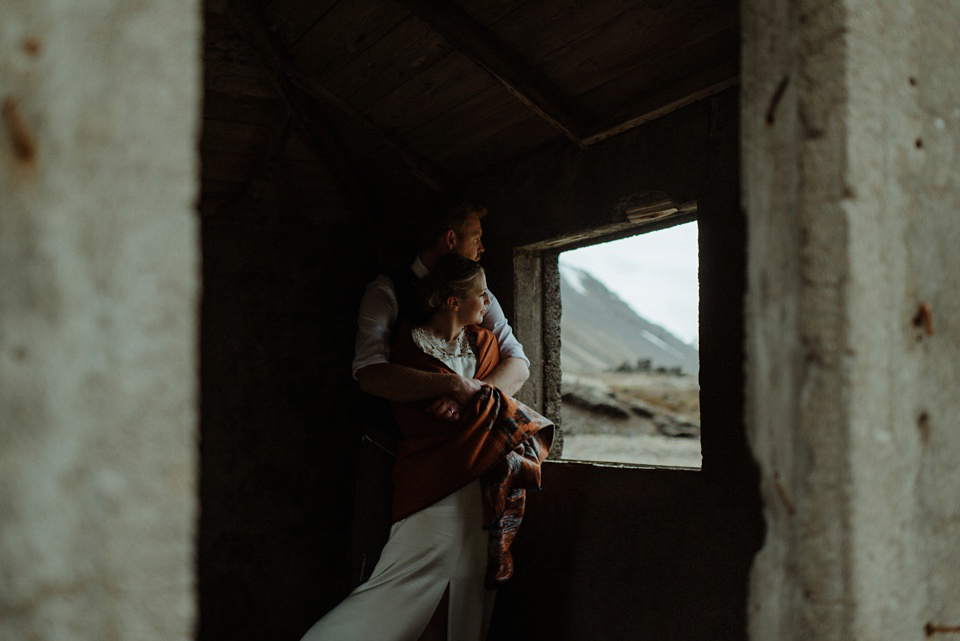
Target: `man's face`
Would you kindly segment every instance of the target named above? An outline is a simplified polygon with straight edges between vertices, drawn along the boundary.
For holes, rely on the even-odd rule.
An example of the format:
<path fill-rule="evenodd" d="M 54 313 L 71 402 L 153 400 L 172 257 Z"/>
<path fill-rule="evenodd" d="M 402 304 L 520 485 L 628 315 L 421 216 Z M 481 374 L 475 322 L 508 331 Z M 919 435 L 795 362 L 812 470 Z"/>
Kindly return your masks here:
<path fill-rule="evenodd" d="M 472 215 L 467 219 L 460 233 L 454 233 L 454 244 L 452 252 L 462 257 L 475 261 L 479 260 L 481 255 L 484 251 L 482 240 L 482 228 L 480 219 L 477 215 Z"/>

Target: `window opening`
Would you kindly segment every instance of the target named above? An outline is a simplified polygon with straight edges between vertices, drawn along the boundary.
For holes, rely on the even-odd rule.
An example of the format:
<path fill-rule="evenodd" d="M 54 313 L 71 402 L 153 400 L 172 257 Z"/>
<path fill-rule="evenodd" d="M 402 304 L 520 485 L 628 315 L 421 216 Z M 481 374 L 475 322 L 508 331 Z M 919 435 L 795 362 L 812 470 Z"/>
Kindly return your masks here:
<path fill-rule="evenodd" d="M 695 468 L 701 467 L 698 333 L 698 239 L 696 221 L 560 253 L 558 261 L 562 312 L 560 321 L 561 411 L 564 436 L 562 459 L 612 463 Z"/>

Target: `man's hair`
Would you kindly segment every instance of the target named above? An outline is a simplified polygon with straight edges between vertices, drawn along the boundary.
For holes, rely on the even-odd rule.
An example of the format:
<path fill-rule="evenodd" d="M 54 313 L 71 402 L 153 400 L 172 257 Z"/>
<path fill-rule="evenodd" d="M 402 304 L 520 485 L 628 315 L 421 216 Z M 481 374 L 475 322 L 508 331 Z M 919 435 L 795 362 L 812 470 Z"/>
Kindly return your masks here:
<path fill-rule="evenodd" d="M 420 282 L 418 287 L 416 311 L 413 321 L 414 326 L 425 323 L 437 311 L 443 307 L 448 297 L 455 296 L 462 299 L 467 297 L 474 286 L 482 268 L 478 262 L 453 254 L 447 254 L 439 259 L 434 267 Z"/>
<path fill-rule="evenodd" d="M 455 200 L 446 199 L 446 200 L 436 203 L 426 212 L 422 229 L 422 238 L 421 242 L 423 247 L 431 246 L 441 236 L 451 229 L 459 235 L 467 222 L 473 215 L 481 219 L 488 214 L 486 207 L 471 201 L 459 199 Z"/>

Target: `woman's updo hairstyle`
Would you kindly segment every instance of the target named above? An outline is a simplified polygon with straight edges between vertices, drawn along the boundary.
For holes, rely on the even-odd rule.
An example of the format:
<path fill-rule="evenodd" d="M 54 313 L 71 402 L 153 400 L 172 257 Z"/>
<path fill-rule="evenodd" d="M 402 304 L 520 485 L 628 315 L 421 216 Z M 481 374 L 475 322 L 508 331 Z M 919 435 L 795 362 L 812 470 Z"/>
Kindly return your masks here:
<path fill-rule="evenodd" d="M 424 323 L 445 305 L 447 299 L 451 296 L 464 298 L 471 292 L 482 269 L 478 262 L 453 254 L 447 254 L 440 258 L 428 274 L 420 282 L 417 294 L 417 313 L 414 318 L 414 326 Z"/>

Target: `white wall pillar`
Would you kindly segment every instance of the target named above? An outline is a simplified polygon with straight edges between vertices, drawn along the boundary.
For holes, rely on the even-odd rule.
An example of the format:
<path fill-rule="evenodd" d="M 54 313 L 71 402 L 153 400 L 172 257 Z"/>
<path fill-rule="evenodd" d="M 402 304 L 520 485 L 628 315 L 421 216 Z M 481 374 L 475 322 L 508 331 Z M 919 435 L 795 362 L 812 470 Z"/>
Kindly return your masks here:
<path fill-rule="evenodd" d="M 200 6 L 195 0 L 32 0 L 0 3 L 0 99 L 5 100 L 0 126 L 0 637 L 4 639 L 136 640 L 191 639 L 195 612 L 193 556 L 196 510 L 197 350 L 199 247 L 194 207 L 198 184 L 197 133 L 200 105 Z"/>
<path fill-rule="evenodd" d="M 960 6 L 949 0 L 913 0 L 909 2 L 743 0 L 743 191 L 748 217 L 748 430 L 762 473 L 768 538 L 754 566 L 749 627 L 753 639 L 923 639 L 929 626 L 960 626 L 960 433 L 955 426 L 960 410 L 960 282 L 960 172 L 956 171 L 960 147 Z"/>

